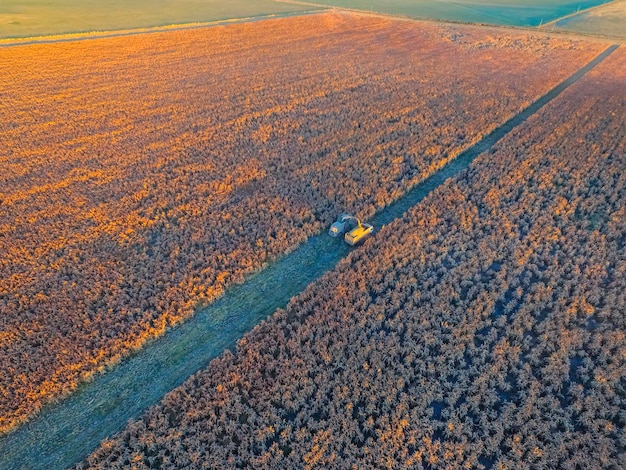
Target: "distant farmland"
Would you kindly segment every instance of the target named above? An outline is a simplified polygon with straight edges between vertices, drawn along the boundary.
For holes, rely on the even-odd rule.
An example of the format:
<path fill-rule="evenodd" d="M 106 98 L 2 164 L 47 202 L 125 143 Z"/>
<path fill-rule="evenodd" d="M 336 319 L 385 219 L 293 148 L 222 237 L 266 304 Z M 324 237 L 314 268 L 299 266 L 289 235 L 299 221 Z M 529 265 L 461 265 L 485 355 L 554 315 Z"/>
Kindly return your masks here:
<path fill-rule="evenodd" d="M 79 382 L 193 313 L 195 308 L 221 294 L 224 288 L 327 226 L 339 212 L 349 211 L 366 217 L 400 195 L 595 56 L 604 46 L 527 33 L 402 21 L 347 14 L 320 15 L 204 29 L 57 44 L 11 47 L 0 50 L 0 136 L 0 322 L 0 430 L 10 429 L 51 400 L 74 389 Z"/>
<path fill-rule="evenodd" d="M 554 23 L 554 28 L 568 31 L 626 39 L 626 0 L 618 0 L 594 9 L 574 15 Z"/>
<path fill-rule="evenodd" d="M 186 23 L 205 22 L 294 12 L 315 9 L 311 7 L 277 2 L 272 0 L 230 0 L 226 2 L 218 0 L 119 0 L 102 2 L 75 0 L 60 0 L 52 2 L 43 0 L 26 1 L 22 0 L 3 0 L 0 4 L 0 38 L 27 37 L 83 32 L 118 30 Z"/>
<path fill-rule="evenodd" d="M 537 26 L 541 24 L 575 12 L 579 9 L 584 9 L 608 2 L 605 0 L 493 0 L 489 1 L 461 0 L 451 1 L 441 0 L 313 0 L 309 4 L 323 5 L 357 9 L 389 14 L 421 18 L 437 19 L 460 22 L 467 22 L 519 26 Z M 294 5 L 302 2 L 294 1 Z"/>
<path fill-rule="evenodd" d="M 273 15 L 280 16 L 331 7 L 346 8 L 419 18 L 502 25 L 537 26 L 588 8 L 607 3 L 608 0 L 511 0 L 491 1 L 459 0 L 454 2 L 442 0 L 314 0 L 310 2 L 297 0 L 236 0 L 225 2 L 217 0 L 160 0 L 156 1 L 140 0 L 98 2 L 74 0 L 63 0 L 52 2 L 41 0 L 3 0 L 0 6 L 0 38 L 19 38 L 92 32 L 128 30 L 178 24 L 219 21 Z M 575 30 L 592 31 L 600 25 L 607 25 L 619 32 L 624 24 L 609 18 L 600 23 L 596 17 L 582 15 L 567 22 L 575 25 Z"/>

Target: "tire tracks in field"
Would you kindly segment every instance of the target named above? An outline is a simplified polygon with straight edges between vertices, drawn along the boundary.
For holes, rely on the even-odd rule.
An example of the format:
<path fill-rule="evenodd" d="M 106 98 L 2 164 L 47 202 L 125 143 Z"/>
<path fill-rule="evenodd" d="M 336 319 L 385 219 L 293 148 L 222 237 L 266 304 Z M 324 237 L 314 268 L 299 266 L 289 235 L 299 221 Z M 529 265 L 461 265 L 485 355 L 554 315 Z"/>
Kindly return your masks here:
<path fill-rule="evenodd" d="M 182 324 L 172 329 L 104 374 L 94 377 L 93 381 L 83 385 L 74 393 L 57 404 L 46 407 L 38 416 L 0 439 L 0 470 L 64 468 L 78 463 L 91 453 L 104 438 L 122 430 L 130 418 L 137 418 L 149 407 L 159 402 L 165 394 L 180 385 L 192 374 L 204 368 L 226 349 L 233 348 L 240 337 L 279 308 L 283 308 L 292 297 L 333 267 L 351 251 L 341 239 L 334 239 L 323 233 L 313 237 L 292 252 L 281 257 L 263 270 L 248 277 L 243 284 L 230 287 L 223 296 Z M 392 222 L 446 181 L 468 167 L 477 156 L 489 150 L 513 129 L 521 124 L 582 77 L 618 48 L 617 44 L 611 46 L 564 81 L 466 150 L 437 172 L 410 190 L 395 202 L 379 211 L 368 221 L 379 227 Z"/>

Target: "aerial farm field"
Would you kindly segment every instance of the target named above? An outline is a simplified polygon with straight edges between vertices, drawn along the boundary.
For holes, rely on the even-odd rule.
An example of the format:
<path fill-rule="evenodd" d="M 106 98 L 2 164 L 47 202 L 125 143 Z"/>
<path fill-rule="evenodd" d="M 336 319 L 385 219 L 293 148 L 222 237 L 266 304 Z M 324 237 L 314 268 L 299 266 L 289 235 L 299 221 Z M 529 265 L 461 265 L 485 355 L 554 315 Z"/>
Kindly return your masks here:
<path fill-rule="evenodd" d="M 626 303 L 626 123 L 626 51 L 619 50 L 475 161 L 469 170 L 444 184 L 402 218 L 389 225 L 330 272 L 239 341 L 236 353 L 225 353 L 112 439 L 76 468 L 327 468 L 501 468 L 622 468 L 626 457 L 626 326 L 624 310 Z"/>
<path fill-rule="evenodd" d="M 349 14 L 325 14 L 203 29 L 63 43 L 11 47 L 0 50 L 0 252 L 0 431 L 10 430 L 52 400 L 75 389 L 77 385 L 222 294 L 225 288 L 328 226 L 337 214 L 346 211 L 367 217 L 396 198 L 596 56 L 605 46 L 538 34 L 395 20 Z"/>
<path fill-rule="evenodd" d="M 218 0 L 116 0 L 103 2 L 92 0 L 58 0 L 53 2 L 44 0 L 3 0 L 0 4 L 0 38 L 20 38 L 84 32 L 123 30 L 167 25 L 206 22 L 271 15 L 278 15 L 315 9 L 309 6 L 283 3 L 271 0 L 230 0 L 226 2 Z"/>
<path fill-rule="evenodd" d="M 450 21 L 519 26 L 536 26 L 570 14 L 579 10 L 583 10 L 600 4 L 607 3 L 608 0 L 494 0 L 487 1 L 467 0 L 450 1 L 446 0 L 313 0 L 310 2 L 302 1 L 280 0 L 289 3 L 303 5 L 332 6 L 419 18 L 437 19 Z"/>
<path fill-rule="evenodd" d="M 617 0 L 606 5 L 573 15 L 563 19 L 554 22 L 554 28 L 563 30 L 588 34 L 626 39 L 626 0 Z"/>

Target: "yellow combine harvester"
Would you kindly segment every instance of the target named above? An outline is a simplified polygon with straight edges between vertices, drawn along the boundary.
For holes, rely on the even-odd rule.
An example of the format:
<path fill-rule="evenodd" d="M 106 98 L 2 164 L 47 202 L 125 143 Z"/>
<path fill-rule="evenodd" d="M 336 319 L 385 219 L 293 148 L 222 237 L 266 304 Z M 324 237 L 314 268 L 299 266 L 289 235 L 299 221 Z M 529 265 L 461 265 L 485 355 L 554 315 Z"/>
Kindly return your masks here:
<path fill-rule="evenodd" d="M 329 236 L 337 237 L 345 233 L 344 240 L 350 245 L 354 246 L 373 232 L 373 226 L 369 224 L 363 224 L 358 218 L 348 214 L 342 214 L 331 226 L 329 230 Z"/>

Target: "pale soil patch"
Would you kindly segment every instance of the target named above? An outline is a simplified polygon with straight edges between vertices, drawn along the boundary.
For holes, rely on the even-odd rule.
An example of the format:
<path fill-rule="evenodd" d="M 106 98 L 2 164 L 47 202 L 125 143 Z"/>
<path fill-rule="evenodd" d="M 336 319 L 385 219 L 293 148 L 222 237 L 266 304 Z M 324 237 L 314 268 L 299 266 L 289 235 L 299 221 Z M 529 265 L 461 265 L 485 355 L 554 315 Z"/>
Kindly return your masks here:
<path fill-rule="evenodd" d="M 626 39 L 626 0 L 618 0 L 611 3 L 556 22 L 555 27 L 557 29 L 588 34 L 593 34 Z"/>

